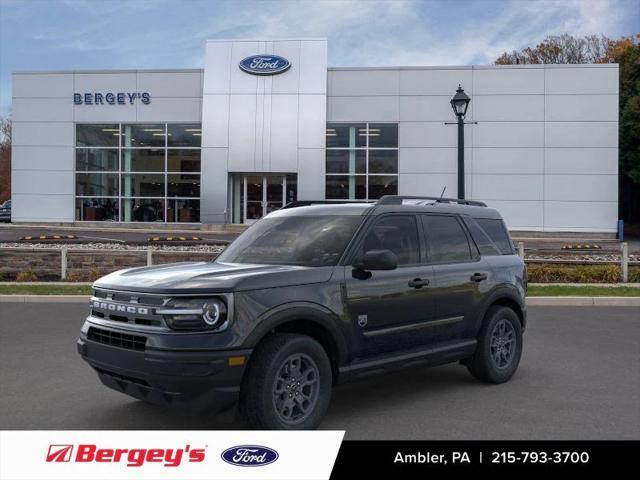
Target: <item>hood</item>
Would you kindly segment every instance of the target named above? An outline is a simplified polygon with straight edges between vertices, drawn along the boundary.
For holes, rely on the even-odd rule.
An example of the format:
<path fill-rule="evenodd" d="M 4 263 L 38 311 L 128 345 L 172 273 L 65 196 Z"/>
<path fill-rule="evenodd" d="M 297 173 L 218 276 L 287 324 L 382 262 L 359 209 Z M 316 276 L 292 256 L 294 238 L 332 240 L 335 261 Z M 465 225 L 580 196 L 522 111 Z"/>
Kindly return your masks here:
<path fill-rule="evenodd" d="M 197 293 L 242 291 L 326 282 L 331 276 L 333 267 L 311 267 L 280 265 L 265 265 L 207 262 L 187 262 L 145 267 L 133 268 L 114 272 L 101 278 L 94 283 L 95 287 L 100 288 L 151 293 Z"/>

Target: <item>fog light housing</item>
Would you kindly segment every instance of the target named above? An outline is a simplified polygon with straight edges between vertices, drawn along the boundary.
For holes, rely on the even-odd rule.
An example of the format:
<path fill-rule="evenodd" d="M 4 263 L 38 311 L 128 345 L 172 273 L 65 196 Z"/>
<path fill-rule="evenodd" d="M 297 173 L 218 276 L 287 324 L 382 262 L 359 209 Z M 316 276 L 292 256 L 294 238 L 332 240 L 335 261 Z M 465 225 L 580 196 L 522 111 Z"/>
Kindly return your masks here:
<path fill-rule="evenodd" d="M 163 315 L 165 321 L 170 328 L 177 330 L 224 330 L 228 324 L 227 319 L 227 306 L 223 299 L 219 298 L 193 299 L 182 299 L 179 298 L 170 300 L 162 309 L 158 309 L 156 313 Z"/>

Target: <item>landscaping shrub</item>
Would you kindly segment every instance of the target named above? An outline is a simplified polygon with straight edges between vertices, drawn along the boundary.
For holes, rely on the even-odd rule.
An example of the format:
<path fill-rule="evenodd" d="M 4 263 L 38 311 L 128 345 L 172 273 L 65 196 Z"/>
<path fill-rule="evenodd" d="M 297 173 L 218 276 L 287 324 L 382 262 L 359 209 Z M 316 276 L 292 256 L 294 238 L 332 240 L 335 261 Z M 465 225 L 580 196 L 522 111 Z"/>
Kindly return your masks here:
<path fill-rule="evenodd" d="M 33 282 L 38 280 L 38 277 L 36 273 L 32 270 L 27 270 L 19 272 L 16 275 L 16 281 L 19 282 Z"/>
<path fill-rule="evenodd" d="M 640 283 L 640 266 L 633 266 L 629 267 L 629 273 L 628 277 L 629 282 L 636 283 Z"/>
<path fill-rule="evenodd" d="M 619 265 L 573 265 L 551 264 L 528 264 L 528 281 L 532 283 L 617 283 L 621 281 L 621 270 Z M 634 268 L 633 276 L 640 277 L 640 268 Z M 630 282 L 632 276 L 630 270 Z"/>

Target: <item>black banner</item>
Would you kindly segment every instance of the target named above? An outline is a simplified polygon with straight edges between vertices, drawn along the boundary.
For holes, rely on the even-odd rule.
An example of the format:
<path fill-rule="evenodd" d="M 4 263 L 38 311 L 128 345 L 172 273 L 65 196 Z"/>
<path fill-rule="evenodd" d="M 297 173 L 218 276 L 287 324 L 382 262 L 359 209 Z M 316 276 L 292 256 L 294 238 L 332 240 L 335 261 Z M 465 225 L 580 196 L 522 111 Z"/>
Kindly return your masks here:
<path fill-rule="evenodd" d="M 548 472 L 577 473 L 594 472 L 609 473 L 615 469 L 623 472 L 626 466 L 631 472 L 637 468 L 640 449 L 640 441 L 350 441 L 346 440 L 342 444 L 330 479 L 352 479 L 355 471 L 360 478 L 379 478 L 424 479 L 425 473 L 442 472 L 485 472 L 489 473 L 530 471 L 543 473 Z"/>

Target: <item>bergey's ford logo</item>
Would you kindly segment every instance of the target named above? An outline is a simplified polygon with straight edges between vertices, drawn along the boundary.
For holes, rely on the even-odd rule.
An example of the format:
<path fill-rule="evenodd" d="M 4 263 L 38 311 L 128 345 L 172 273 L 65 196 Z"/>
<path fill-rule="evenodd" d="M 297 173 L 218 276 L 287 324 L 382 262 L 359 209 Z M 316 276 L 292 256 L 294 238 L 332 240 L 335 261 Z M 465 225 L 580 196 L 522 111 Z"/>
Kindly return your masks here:
<path fill-rule="evenodd" d="M 291 64 L 287 59 L 276 55 L 256 55 L 245 58 L 239 64 L 240 69 L 248 73 L 258 75 L 272 75 L 282 73 L 290 68 Z"/>
<path fill-rule="evenodd" d="M 275 462 L 279 457 L 278 453 L 274 450 L 267 447 L 255 445 L 244 445 L 232 447 L 226 450 L 221 454 L 222 459 L 227 463 L 238 466 L 249 467 L 263 466 Z"/>

